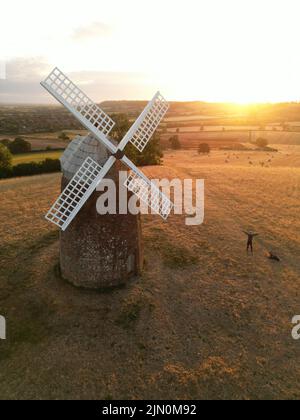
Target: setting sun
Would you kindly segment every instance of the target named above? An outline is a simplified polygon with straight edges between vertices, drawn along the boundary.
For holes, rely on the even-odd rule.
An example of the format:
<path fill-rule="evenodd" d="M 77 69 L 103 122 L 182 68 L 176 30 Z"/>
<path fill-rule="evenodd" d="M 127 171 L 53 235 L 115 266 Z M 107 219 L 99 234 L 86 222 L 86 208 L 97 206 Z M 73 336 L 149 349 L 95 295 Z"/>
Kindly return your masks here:
<path fill-rule="evenodd" d="M 226 0 L 188 0 L 184 3 L 177 1 L 153 1 L 146 11 L 137 0 L 103 2 L 98 0 L 87 0 L 84 10 L 79 3 L 72 4 L 72 14 L 68 2 L 53 1 L 45 14 L 41 8 L 36 8 L 36 1 L 20 2 L 13 0 L 6 5 L 0 31 L 2 39 L 10 39 L 9 43 L 2 45 L 1 60 L 7 61 L 7 83 L 0 92 L 0 100 L 10 102 L 17 99 L 16 86 L 22 84 L 25 90 L 30 80 L 36 80 L 45 75 L 55 64 L 74 75 L 77 82 L 93 87 L 93 94 L 97 100 L 110 99 L 145 99 L 159 88 L 170 100 L 196 100 L 245 103 L 258 102 L 297 101 L 300 97 L 299 87 L 300 59 L 297 53 L 299 36 L 298 21 L 300 6 L 298 0 Z M 30 92 L 32 102 L 49 100 L 42 92 L 38 91 L 35 96 Z M 10 23 L 12 17 L 22 36 L 17 33 Z M 19 13 L 14 14 L 17 6 Z"/>

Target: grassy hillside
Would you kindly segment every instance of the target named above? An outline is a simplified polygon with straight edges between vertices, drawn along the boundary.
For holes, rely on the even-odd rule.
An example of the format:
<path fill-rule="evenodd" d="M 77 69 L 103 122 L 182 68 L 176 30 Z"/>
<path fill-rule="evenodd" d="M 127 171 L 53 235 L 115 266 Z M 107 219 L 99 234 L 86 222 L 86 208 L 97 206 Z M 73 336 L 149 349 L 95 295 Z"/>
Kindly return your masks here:
<path fill-rule="evenodd" d="M 187 228 L 183 216 L 171 216 L 167 223 L 154 216 L 143 217 L 146 266 L 143 276 L 122 289 L 103 294 L 75 289 L 60 279 L 58 273 L 58 232 L 44 220 L 44 214 L 59 192 L 59 174 L 1 181 L 0 229 L 2 241 L 0 248 L 0 291 L 1 313 L 6 315 L 8 322 L 8 340 L 0 343 L 0 398 L 213 398 L 300 398 L 300 344 L 291 339 L 291 318 L 299 312 L 300 237 L 299 203 L 300 167 L 300 152 L 297 148 L 283 151 L 273 158 L 268 168 L 259 166 L 264 155 L 252 153 L 253 165 L 249 165 L 248 155 L 216 152 L 209 157 L 201 157 L 191 151 L 167 153 L 162 167 L 149 167 L 144 170 L 151 177 L 205 178 L 206 187 L 205 224 Z M 259 232 L 253 257 L 246 254 L 243 230 L 250 228 Z M 279 265 L 265 258 L 265 250 L 273 249 L 283 259 Z"/>

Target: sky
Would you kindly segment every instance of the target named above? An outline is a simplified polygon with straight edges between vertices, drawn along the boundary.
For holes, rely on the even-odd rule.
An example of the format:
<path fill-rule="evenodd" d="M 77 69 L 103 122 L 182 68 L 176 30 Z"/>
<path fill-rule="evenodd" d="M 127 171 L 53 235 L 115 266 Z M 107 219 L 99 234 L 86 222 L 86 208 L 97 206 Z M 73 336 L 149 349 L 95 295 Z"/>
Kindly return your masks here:
<path fill-rule="evenodd" d="M 12 0 L 2 3 L 0 29 L 1 42 L 0 55 L 0 103 L 53 103 L 51 97 L 38 84 L 56 66 L 62 70 L 95 101 L 132 99 L 150 99 L 158 89 L 169 100 L 249 103 L 254 102 L 300 101 L 300 56 L 298 49 L 300 34 L 299 18 L 300 14 L 300 0 L 147 0 L 86 0 L 82 1 L 54 0 L 49 1 L 33 0 Z"/>

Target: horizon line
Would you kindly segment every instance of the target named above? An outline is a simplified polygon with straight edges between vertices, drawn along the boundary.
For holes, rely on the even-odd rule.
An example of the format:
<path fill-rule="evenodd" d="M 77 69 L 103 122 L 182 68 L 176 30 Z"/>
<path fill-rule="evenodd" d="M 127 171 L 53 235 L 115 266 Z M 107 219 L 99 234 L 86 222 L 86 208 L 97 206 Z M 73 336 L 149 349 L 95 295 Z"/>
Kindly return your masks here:
<path fill-rule="evenodd" d="M 227 105 L 244 107 L 248 106 L 259 105 L 267 105 L 290 104 L 300 104 L 300 100 L 272 101 L 243 102 L 233 101 L 224 101 L 194 100 L 167 100 L 171 104 L 191 104 L 196 103 L 218 105 Z M 57 103 L 47 102 L 0 102 L 0 106 L 47 106 L 60 107 L 61 105 Z M 102 104 L 108 102 L 116 103 L 119 102 L 135 102 L 148 103 L 150 99 L 107 99 L 99 101 L 95 101 L 95 103 Z"/>

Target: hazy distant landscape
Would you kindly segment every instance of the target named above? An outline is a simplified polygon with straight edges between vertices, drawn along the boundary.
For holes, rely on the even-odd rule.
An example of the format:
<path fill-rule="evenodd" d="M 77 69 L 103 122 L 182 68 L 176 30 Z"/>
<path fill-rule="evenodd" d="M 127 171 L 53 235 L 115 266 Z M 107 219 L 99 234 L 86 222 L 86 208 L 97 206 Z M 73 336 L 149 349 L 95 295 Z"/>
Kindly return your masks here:
<path fill-rule="evenodd" d="M 294 103 L 241 106 L 229 104 L 216 104 L 200 102 L 177 102 L 172 104 L 168 113 L 159 130 L 162 147 L 169 148 L 169 138 L 174 134 L 178 135 L 182 148 L 196 149 L 200 143 L 207 142 L 214 148 L 235 147 L 241 143 L 248 143 L 260 137 L 266 138 L 270 144 L 300 145 L 300 104 Z M 30 142 L 33 150 L 56 149 L 64 149 L 70 140 L 62 140 L 59 136 L 63 130 L 71 140 L 76 134 L 85 134 L 80 125 L 73 116 L 60 106 L 50 106 L 0 105 L 0 140 L 7 139 L 13 139 L 20 135 Z M 115 113 L 125 113 L 132 120 L 139 115 L 146 103 L 142 101 L 112 101 L 102 103 L 101 107 L 113 117 Z"/>

